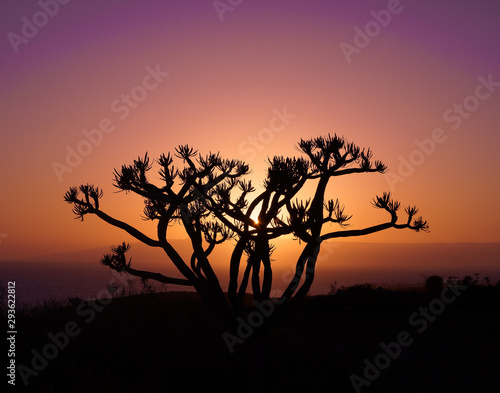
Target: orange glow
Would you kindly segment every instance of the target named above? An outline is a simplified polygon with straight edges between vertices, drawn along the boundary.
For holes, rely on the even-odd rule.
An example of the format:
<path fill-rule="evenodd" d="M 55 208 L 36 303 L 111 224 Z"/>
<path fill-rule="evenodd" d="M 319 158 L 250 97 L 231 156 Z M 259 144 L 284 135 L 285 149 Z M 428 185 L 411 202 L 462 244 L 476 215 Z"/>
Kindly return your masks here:
<path fill-rule="evenodd" d="M 404 204 L 417 205 L 431 227 L 430 235 L 396 230 L 377 233 L 362 239 L 345 239 L 349 242 L 414 243 L 498 242 L 500 185 L 498 181 L 500 162 L 498 153 L 500 92 L 498 87 L 454 129 L 454 122 L 446 122 L 443 114 L 475 93 L 479 76 L 500 80 L 494 34 L 483 38 L 480 27 L 488 23 L 496 27 L 495 12 L 469 12 L 472 36 L 448 39 L 464 32 L 462 23 L 456 24 L 447 15 L 462 6 L 455 2 L 436 11 L 430 4 L 413 4 L 415 12 L 405 10 L 348 65 L 337 44 L 353 40 L 354 28 L 370 16 L 371 4 L 341 5 L 329 1 L 273 9 L 247 2 L 222 23 L 208 4 L 207 10 L 194 11 L 156 3 L 146 10 L 137 5 L 111 4 L 96 21 L 83 4 L 72 3 L 16 55 L 8 45 L 4 45 L 5 84 L 0 100 L 2 106 L 1 189 L 0 234 L 8 234 L 0 243 L 0 260 L 17 259 L 110 245 L 133 238 L 91 216 L 82 223 L 73 219 L 70 206 L 63 202 L 63 194 L 71 186 L 89 182 L 100 186 L 104 191 L 101 208 L 114 217 L 129 222 L 151 236 L 155 236 L 156 226 L 141 219 L 143 201 L 137 196 L 114 192 L 112 171 L 148 151 L 152 158 L 174 150 L 177 145 L 189 143 L 202 154 L 218 150 L 223 157 L 242 159 L 250 164 L 252 182 L 261 187 L 265 175 L 267 158 L 276 155 L 292 156 L 299 154 L 294 145 L 301 139 L 334 132 L 361 146 L 373 148 L 374 158 L 384 161 L 401 180 L 394 185 L 393 195 Z M 387 215 L 369 205 L 372 198 L 391 188 L 385 175 L 371 174 L 333 178 L 328 187 L 328 196 L 341 201 L 352 216 L 352 229 L 387 221 Z M 170 73 L 140 101 L 136 99 L 125 118 L 113 103 L 125 94 L 140 93 L 148 67 Z M 75 150 L 106 117 L 116 128 L 104 135 L 78 163 L 68 161 L 68 148 Z M 437 127 L 444 129 L 446 140 L 423 153 L 420 147 Z M 18 8 L 5 26 L 6 31 L 18 31 L 24 9 Z M 53 169 L 54 161 L 68 167 L 60 182 Z M 168 229 L 173 238 L 186 237 L 178 226 Z M 421 160 L 410 169 L 401 163 L 412 158 Z M 299 197 L 310 198 L 313 188 L 307 185 Z M 424 15 L 446 23 L 432 25 Z M 125 30 L 119 20 L 134 20 Z M 423 34 L 421 17 L 428 28 Z M 257 209 L 251 218 L 257 220 Z"/>

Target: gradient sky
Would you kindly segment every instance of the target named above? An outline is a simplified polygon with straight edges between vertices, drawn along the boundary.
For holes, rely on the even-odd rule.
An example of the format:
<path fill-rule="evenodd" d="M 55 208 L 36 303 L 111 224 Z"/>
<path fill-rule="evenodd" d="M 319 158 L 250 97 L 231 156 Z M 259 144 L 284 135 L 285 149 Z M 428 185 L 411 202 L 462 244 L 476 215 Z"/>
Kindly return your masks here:
<path fill-rule="evenodd" d="M 153 157 L 187 143 L 205 153 L 219 150 L 224 157 L 245 159 L 253 168 L 252 179 L 261 184 L 267 156 L 298 154 L 294 146 L 299 139 L 335 132 L 362 146 L 372 147 L 375 157 L 389 165 L 389 175 L 357 175 L 333 182 L 328 192 L 345 203 L 348 212 L 354 215 L 352 228 L 386 221 L 387 216 L 369 206 L 372 197 L 390 189 L 403 204 L 416 204 L 431 226 L 431 234 L 418 234 L 408 231 L 386 231 L 357 241 L 410 243 L 500 242 L 499 230 L 500 106 L 500 3 L 496 1 L 350 1 L 245 0 L 220 16 L 211 1 L 69 1 L 44 20 L 39 2 L 22 0 L 5 3 L 0 18 L 2 29 L 0 44 L 1 71 L 0 108 L 2 133 L 0 149 L 0 260 L 16 259 L 114 244 L 131 238 L 91 216 L 82 223 L 72 218 L 71 207 L 62 200 L 68 187 L 90 182 L 104 189 L 102 209 L 149 232 L 141 218 L 142 201 L 130 195 L 117 194 L 112 186 L 112 170 L 147 152 Z M 55 174 L 54 162 L 66 165 L 67 147 L 74 149 L 86 139 L 82 131 L 97 128 L 107 118 L 113 127 L 70 172 Z M 148 67 L 167 73 L 156 86 L 148 79 L 150 90 L 128 113 L 121 109 L 121 94 L 128 94 L 143 83 Z M 374 13 L 391 8 L 395 12 L 347 59 L 340 46 L 354 45 L 358 29 L 377 28 Z M 264 142 L 262 131 L 284 107 L 291 116 L 282 131 L 272 133 Z M 23 25 L 34 18 L 43 25 L 22 43 L 11 44 L 22 35 Z M 443 130 L 432 151 L 422 152 L 415 142 L 432 138 L 435 128 Z M 478 88 L 481 78 L 493 80 L 497 84 Z M 412 168 L 402 167 L 401 160 L 415 163 Z M 251 138 L 258 138 L 258 149 L 250 144 Z"/>

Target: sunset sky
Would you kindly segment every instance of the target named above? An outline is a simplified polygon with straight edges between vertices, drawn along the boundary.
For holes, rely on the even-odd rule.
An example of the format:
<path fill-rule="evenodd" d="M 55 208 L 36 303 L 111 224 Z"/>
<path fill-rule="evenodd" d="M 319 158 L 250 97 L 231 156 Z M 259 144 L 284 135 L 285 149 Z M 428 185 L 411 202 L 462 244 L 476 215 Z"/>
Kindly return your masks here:
<path fill-rule="evenodd" d="M 467 243 L 500 241 L 500 175 L 500 26 L 500 2 L 492 0 L 468 1 L 300 1 L 296 0 L 148 1 L 83 1 L 27 0 L 4 3 L 0 18 L 2 29 L 0 44 L 1 72 L 0 106 L 2 134 L 0 148 L 0 260 L 13 260 L 111 245 L 132 238 L 92 216 L 79 223 L 62 197 L 69 187 L 89 182 L 103 188 L 102 210 L 152 233 L 155 229 L 141 219 L 142 200 L 119 192 L 112 186 L 112 171 L 146 152 L 155 158 L 181 144 L 190 144 L 204 154 L 218 150 L 224 157 L 241 159 L 251 164 L 253 181 L 259 185 L 264 180 L 267 156 L 299 154 L 295 147 L 299 139 L 337 133 L 363 147 L 371 147 L 375 157 L 389 165 L 389 173 L 352 176 L 332 181 L 328 194 L 344 203 L 355 228 L 387 221 L 387 215 L 369 205 L 374 196 L 390 190 L 403 205 L 416 204 L 432 228 L 429 234 L 393 230 L 354 240 L 387 243 Z"/>

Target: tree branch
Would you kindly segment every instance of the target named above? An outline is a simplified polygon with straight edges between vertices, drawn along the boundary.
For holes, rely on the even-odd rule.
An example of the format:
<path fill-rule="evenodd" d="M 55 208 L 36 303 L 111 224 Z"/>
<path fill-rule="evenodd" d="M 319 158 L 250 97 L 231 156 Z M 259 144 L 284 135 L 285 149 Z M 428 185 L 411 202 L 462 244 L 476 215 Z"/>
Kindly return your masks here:
<path fill-rule="evenodd" d="M 147 271 L 137 270 L 127 266 L 124 270 L 125 272 L 135 276 L 148 279 L 152 279 L 166 284 L 172 284 L 186 286 L 193 286 L 194 284 L 190 281 L 186 279 L 174 278 L 168 277 L 163 275 L 159 273 L 154 273 Z"/>
<path fill-rule="evenodd" d="M 338 170 L 331 174 L 332 177 L 339 176 L 356 173 L 365 173 L 376 172 L 380 172 L 382 171 L 377 168 L 372 168 L 368 169 L 360 168 L 346 168 L 348 169 Z"/>
<path fill-rule="evenodd" d="M 363 229 L 353 230 L 344 230 L 332 232 L 324 235 L 320 236 L 321 240 L 325 240 L 333 238 L 346 237 L 361 236 L 369 234 L 388 229 L 396 225 L 391 222 L 386 223 L 368 227 Z"/>
<path fill-rule="evenodd" d="M 161 247 L 161 242 L 152 239 L 141 232 L 135 228 L 126 223 L 116 219 L 108 215 L 100 210 L 95 210 L 91 213 L 93 213 L 106 222 L 112 225 L 122 229 L 137 239 L 146 244 L 153 247 Z"/>

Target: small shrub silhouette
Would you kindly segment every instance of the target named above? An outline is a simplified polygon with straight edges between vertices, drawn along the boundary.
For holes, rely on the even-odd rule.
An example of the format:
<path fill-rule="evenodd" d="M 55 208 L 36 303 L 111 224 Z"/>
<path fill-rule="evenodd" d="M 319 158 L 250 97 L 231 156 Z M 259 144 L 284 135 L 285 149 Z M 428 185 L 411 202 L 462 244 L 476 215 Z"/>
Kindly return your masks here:
<path fill-rule="evenodd" d="M 425 279 L 425 286 L 428 292 L 432 295 L 439 294 L 442 290 L 444 287 L 444 280 L 442 276 L 438 275 L 433 275 L 425 277 L 424 275 Z"/>

